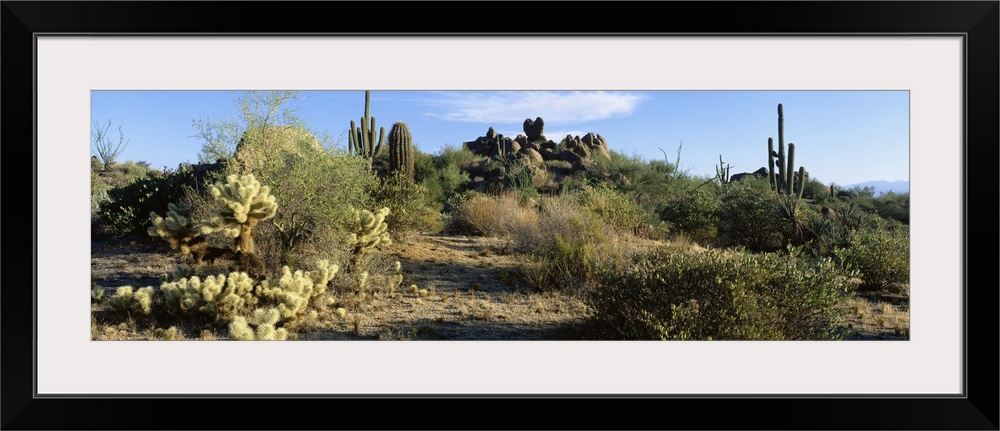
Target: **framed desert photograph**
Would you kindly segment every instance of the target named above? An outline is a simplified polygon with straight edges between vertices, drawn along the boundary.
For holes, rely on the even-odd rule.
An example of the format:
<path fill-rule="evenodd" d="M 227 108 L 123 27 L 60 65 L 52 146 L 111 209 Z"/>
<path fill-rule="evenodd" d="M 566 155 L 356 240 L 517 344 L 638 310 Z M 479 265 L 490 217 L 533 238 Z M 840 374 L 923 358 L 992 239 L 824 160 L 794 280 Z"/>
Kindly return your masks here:
<path fill-rule="evenodd" d="M 850 21 L 853 14 L 824 3 L 816 9 L 848 21 L 845 29 L 781 30 L 518 33 L 357 32 L 181 29 L 152 33 L 66 17 L 67 28 L 31 19 L 42 10 L 14 1 L 3 13 L 28 29 L 31 94 L 4 94 L 31 106 L 34 220 L 31 312 L 5 313 L 5 336 L 15 315 L 34 336 L 19 374 L 31 375 L 25 408 L 5 411 L 4 422 L 23 427 L 115 428 L 112 418 L 87 415 L 86 424 L 37 412 L 78 402 L 172 403 L 361 402 L 478 399 L 643 400 L 682 410 L 713 405 L 755 415 L 755 419 L 682 417 L 680 428 L 937 428 L 997 429 L 994 378 L 996 346 L 996 289 L 970 290 L 973 255 L 967 242 L 979 190 L 969 174 L 996 160 L 996 51 L 998 10 L 996 2 L 938 3 L 847 5 L 893 21 Z M 169 428 L 263 425 L 215 418 L 204 425 L 155 413 Z M 177 11 L 122 5 L 136 17 Z M 126 428 L 149 426 L 149 415 L 128 415 Z M 269 16 L 278 6 L 251 3 L 246 9 Z M 95 14 L 91 6 L 77 5 L 55 14 Z M 813 15 L 793 2 L 782 14 Z M 205 4 L 203 17 L 222 12 L 222 6 Z M 519 428 L 501 417 L 487 427 Z M 381 428 L 411 428 L 388 418 Z M 942 21 L 925 29 L 929 13 Z"/>

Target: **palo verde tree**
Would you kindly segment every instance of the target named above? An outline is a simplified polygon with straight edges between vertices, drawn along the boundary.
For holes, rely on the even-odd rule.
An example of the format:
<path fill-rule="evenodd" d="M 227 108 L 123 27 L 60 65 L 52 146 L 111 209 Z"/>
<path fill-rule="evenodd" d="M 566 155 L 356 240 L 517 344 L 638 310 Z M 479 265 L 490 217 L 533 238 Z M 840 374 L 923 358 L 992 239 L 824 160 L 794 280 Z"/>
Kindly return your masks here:
<path fill-rule="evenodd" d="M 200 163 L 212 163 L 228 159 L 234 155 L 238 144 L 247 130 L 271 130 L 278 126 L 302 126 L 301 121 L 294 115 L 294 111 L 287 106 L 289 102 L 298 99 L 299 93 L 295 91 L 245 91 L 235 93 L 235 101 L 239 114 L 233 118 L 212 120 L 202 118 L 193 120 L 193 125 L 197 132 L 196 137 L 203 139 L 202 149 L 198 157 Z"/>

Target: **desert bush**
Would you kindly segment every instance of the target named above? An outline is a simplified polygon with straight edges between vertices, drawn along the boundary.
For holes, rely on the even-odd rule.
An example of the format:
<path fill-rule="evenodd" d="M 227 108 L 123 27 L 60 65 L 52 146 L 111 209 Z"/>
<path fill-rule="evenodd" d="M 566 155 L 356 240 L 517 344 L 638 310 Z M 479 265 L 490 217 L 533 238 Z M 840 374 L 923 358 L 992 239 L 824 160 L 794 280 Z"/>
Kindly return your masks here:
<path fill-rule="evenodd" d="M 842 219 L 837 219 L 823 215 L 817 211 L 812 210 L 805 213 L 803 221 L 803 228 L 815 236 L 812 240 L 806 244 L 806 249 L 814 256 L 823 256 L 830 257 L 834 256 L 834 251 L 843 248 L 849 247 L 848 231 Z"/>
<path fill-rule="evenodd" d="M 607 224 L 623 233 L 633 232 L 643 223 L 643 213 L 639 206 L 627 195 L 605 184 L 587 187 L 574 194 L 580 204 L 596 214 Z"/>
<path fill-rule="evenodd" d="M 110 199 L 107 193 L 114 187 L 108 182 L 103 180 L 97 171 L 91 170 L 91 203 L 90 208 L 91 220 L 99 220 L 100 216 L 100 209 L 101 205 L 107 203 Z"/>
<path fill-rule="evenodd" d="M 870 290 L 879 290 L 888 288 L 898 283 L 908 283 L 910 267 L 909 244 L 909 229 L 905 225 L 895 229 L 890 229 L 882 227 L 854 230 L 849 233 L 850 253 L 846 260 L 850 267 L 859 271 L 862 282 L 861 289 Z"/>
<path fill-rule="evenodd" d="M 681 233 L 691 240 L 698 242 L 704 242 L 716 237 L 718 226 L 720 201 L 714 193 L 706 189 L 698 189 L 683 193 L 679 193 L 664 202 L 657 213 L 662 221 L 667 222 L 671 232 Z"/>
<path fill-rule="evenodd" d="M 741 246 L 753 251 L 774 251 L 784 246 L 782 232 L 785 227 L 777 212 L 778 204 L 778 195 L 769 188 L 765 179 L 747 178 L 728 185 L 721 194 L 718 215 L 718 234 L 722 243 L 728 246 Z"/>
<path fill-rule="evenodd" d="M 628 156 L 612 150 L 610 159 L 606 162 L 610 181 L 614 184 L 615 188 L 629 195 L 643 206 L 648 205 L 668 194 L 668 180 L 675 172 L 675 167 L 665 161 L 657 160 L 646 161 L 638 155 Z"/>
<path fill-rule="evenodd" d="M 579 198 L 570 194 L 542 198 L 539 202 L 539 210 L 535 211 L 532 222 L 512 225 L 510 236 L 514 249 L 528 256 L 527 262 L 520 267 L 519 271 L 529 284 L 540 290 L 557 289 L 578 289 L 590 282 L 599 267 L 619 264 L 622 258 L 631 252 L 632 247 L 624 238 L 629 237 L 607 223 L 595 212 L 580 203 Z"/>
<path fill-rule="evenodd" d="M 466 189 L 470 181 L 469 173 L 463 171 L 455 164 L 448 164 L 440 169 L 432 172 L 428 176 L 424 177 L 421 183 L 428 191 L 428 200 L 430 205 L 435 209 L 439 211 L 444 210 L 447 202 Z"/>
<path fill-rule="evenodd" d="M 820 200 L 829 196 L 829 187 L 825 185 L 816 179 L 810 178 L 807 177 L 807 180 L 804 188 L 802 192 L 802 198 L 807 199 Z"/>
<path fill-rule="evenodd" d="M 843 306 L 850 295 L 850 286 L 844 280 L 843 273 L 829 258 L 806 264 L 774 253 L 759 254 L 739 253 L 716 250 L 698 252 L 662 247 L 648 253 L 637 255 L 630 265 L 607 267 L 598 272 L 596 286 L 586 291 L 585 300 L 595 311 L 592 322 L 596 338 L 631 340 L 812 340 L 840 338 L 843 334 L 840 329 L 845 310 Z"/>
<path fill-rule="evenodd" d="M 154 212 L 163 212 L 171 203 L 180 201 L 186 195 L 186 190 L 193 177 L 193 172 L 189 166 L 183 165 L 178 170 L 159 176 L 140 178 L 126 185 L 113 188 L 107 191 L 107 200 L 100 204 L 98 219 L 108 232 L 117 237 L 135 235 L 148 238 L 145 234 L 149 224 L 149 213 Z"/>
<path fill-rule="evenodd" d="M 385 207 L 389 209 L 386 221 L 392 228 L 390 232 L 396 239 L 403 239 L 414 231 L 424 228 L 423 222 L 426 214 L 426 209 L 430 207 L 428 189 L 422 185 L 397 172 L 381 178 L 377 181 L 372 193 L 372 205 L 379 207 Z"/>
<path fill-rule="evenodd" d="M 349 232 L 349 222 L 352 207 L 369 207 L 372 201 L 371 192 L 379 180 L 368 168 L 364 159 L 337 152 L 330 153 L 322 149 L 307 132 L 278 134 L 290 140 L 280 145 L 266 145 L 266 141 L 254 141 L 251 134 L 240 145 L 238 156 L 240 163 L 230 165 L 230 172 L 252 172 L 261 183 L 268 186 L 271 194 L 277 197 L 280 204 L 268 228 L 256 231 L 255 239 L 263 246 L 259 253 L 269 270 L 279 270 L 283 266 L 310 260 L 330 250 L 344 248 L 344 238 Z"/>
<path fill-rule="evenodd" d="M 506 193 L 495 196 L 476 193 L 472 193 L 457 206 L 449 220 L 449 232 L 504 237 L 523 233 L 525 226 L 537 226 L 538 220 L 538 212 L 530 202 L 526 202 L 516 193 Z"/>
<path fill-rule="evenodd" d="M 895 220 L 907 224 L 909 223 L 909 193 L 903 193 L 897 194 L 892 192 L 888 192 L 874 199 L 874 211 L 881 217 L 890 220 Z"/>

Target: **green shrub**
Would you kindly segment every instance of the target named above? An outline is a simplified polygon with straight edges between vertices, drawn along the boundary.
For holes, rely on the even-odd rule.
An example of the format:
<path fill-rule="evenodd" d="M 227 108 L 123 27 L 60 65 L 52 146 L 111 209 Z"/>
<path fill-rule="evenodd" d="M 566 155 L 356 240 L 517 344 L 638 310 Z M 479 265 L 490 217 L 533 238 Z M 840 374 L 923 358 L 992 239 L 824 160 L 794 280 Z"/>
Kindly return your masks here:
<path fill-rule="evenodd" d="M 643 213 L 637 204 L 627 195 L 614 189 L 608 185 L 602 184 L 597 186 L 583 188 L 575 194 L 580 204 L 596 214 L 606 223 L 620 232 L 626 233 L 635 231 L 643 222 Z"/>
<path fill-rule="evenodd" d="M 820 256 L 833 257 L 835 250 L 849 247 L 848 235 L 848 231 L 842 220 L 822 215 L 819 211 L 807 211 L 804 216 L 803 226 L 806 231 L 811 232 L 816 237 L 806 244 L 807 250 L 814 256 Z"/>
<path fill-rule="evenodd" d="M 630 265 L 608 267 L 597 273 L 597 286 L 587 291 L 585 299 L 595 312 L 592 322 L 598 338 L 632 340 L 805 340 L 834 339 L 842 336 L 841 325 L 850 288 L 836 265 L 829 258 L 808 264 L 776 254 L 750 254 L 715 250 L 696 252 L 663 247 L 637 257 Z"/>
<path fill-rule="evenodd" d="M 827 198 L 829 195 L 829 188 L 818 180 L 806 177 L 808 178 L 803 191 L 802 196 L 805 199 L 810 199 L 819 200 Z"/>
<path fill-rule="evenodd" d="M 402 238 L 416 230 L 423 228 L 427 208 L 429 207 L 427 188 L 398 173 L 380 179 L 372 193 L 373 205 L 380 208 L 385 207 L 389 208 L 389 213 L 386 217 L 386 223 L 392 227 L 391 234 L 397 238 Z"/>
<path fill-rule="evenodd" d="M 720 202 L 718 216 L 718 235 L 724 245 L 745 247 L 752 251 L 773 251 L 784 247 L 783 236 L 784 226 L 778 214 L 778 195 L 769 188 L 765 179 L 746 178 L 727 186 L 720 196 Z"/>
<path fill-rule="evenodd" d="M 107 191 L 108 200 L 100 204 L 99 215 L 99 220 L 108 232 L 117 237 L 129 235 L 136 235 L 147 238 L 146 231 L 149 226 L 149 216 L 151 212 L 161 213 L 165 211 L 170 203 L 178 202 L 185 196 L 187 187 L 193 177 L 193 170 L 188 166 L 182 166 L 182 168 L 161 177 L 149 177 L 138 179 L 126 185 L 113 188 Z"/>
<path fill-rule="evenodd" d="M 427 197 L 428 205 L 438 211 L 444 210 L 448 201 L 454 198 L 462 192 L 470 181 L 469 173 L 465 172 L 455 163 L 450 163 L 438 168 L 433 165 L 423 166 L 422 158 L 417 156 L 417 175 L 418 181 L 427 191 Z"/>
<path fill-rule="evenodd" d="M 909 229 L 905 226 L 896 229 L 878 228 L 872 228 L 853 231 L 849 234 L 850 248 L 850 254 L 846 260 L 850 267 L 859 271 L 862 282 L 861 288 L 867 290 L 878 290 L 888 288 L 897 283 L 908 283 L 910 267 L 909 244 Z"/>
<path fill-rule="evenodd" d="M 258 254 L 270 271 L 277 271 L 283 266 L 318 258 L 330 250 L 344 248 L 344 238 L 349 232 L 349 222 L 352 207 L 371 207 L 371 192 L 378 180 L 374 173 L 370 172 L 364 159 L 339 152 L 330 153 L 321 148 L 310 134 L 304 131 L 293 129 L 285 133 L 272 135 L 270 139 L 284 138 L 290 140 L 279 145 L 266 145 L 266 141 L 253 141 L 250 135 L 241 143 L 237 157 L 241 163 L 230 165 L 229 173 L 252 172 L 261 183 L 269 187 L 270 193 L 278 199 L 277 213 L 269 222 L 270 228 L 255 230 L 255 241 L 261 245 Z"/>
<path fill-rule="evenodd" d="M 630 252 L 632 244 L 623 240 L 623 235 L 589 208 L 581 203 L 578 197 L 571 195 L 559 195 L 540 199 L 538 209 L 530 208 L 524 216 L 511 217 L 520 221 L 508 227 L 514 249 L 531 256 L 520 271 L 529 284 L 541 290 L 560 289 L 579 289 L 591 281 L 596 270 L 603 266 L 617 264 L 622 256 Z"/>
<path fill-rule="evenodd" d="M 676 195 L 663 203 L 658 213 L 661 220 L 668 223 L 672 232 L 682 233 L 688 238 L 697 242 L 703 242 L 714 238 L 717 234 L 720 202 L 716 195 L 712 192 L 704 189 L 698 189 Z"/>
<path fill-rule="evenodd" d="M 150 170 L 148 164 L 144 162 L 127 161 L 123 163 L 114 162 L 106 166 L 98 160 L 96 156 L 91 158 L 91 220 L 99 220 L 100 206 L 110 201 L 108 193 L 111 189 L 128 185 L 135 181 L 149 177 L 162 177 L 163 173 L 157 170 Z"/>
<path fill-rule="evenodd" d="M 907 224 L 909 223 L 909 193 L 904 193 L 898 194 L 889 192 L 874 199 L 875 213 L 881 217 L 890 220 L 895 220 Z"/>

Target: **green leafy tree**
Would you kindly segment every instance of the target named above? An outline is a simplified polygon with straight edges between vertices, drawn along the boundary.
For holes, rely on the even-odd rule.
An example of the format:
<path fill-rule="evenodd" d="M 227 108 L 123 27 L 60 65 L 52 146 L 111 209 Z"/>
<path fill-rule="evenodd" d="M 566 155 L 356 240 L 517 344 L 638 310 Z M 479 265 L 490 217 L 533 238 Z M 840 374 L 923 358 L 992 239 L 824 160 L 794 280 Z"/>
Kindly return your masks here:
<path fill-rule="evenodd" d="M 297 100 L 301 95 L 295 91 L 246 91 L 236 93 L 236 106 L 240 115 L 226 119 L 210 119 L 202 118 L 193 120 L 192 123 L 197 132 L 195 136 L 204 140 L 201 152 L 198 156 L 199 163 L 211 163 L 230 159 L 233 155 L 246 130 L 269 130 L 268 128 L 279 125 L 302 126 L 301 122 L 287 105 L 289 101 Z"/>

